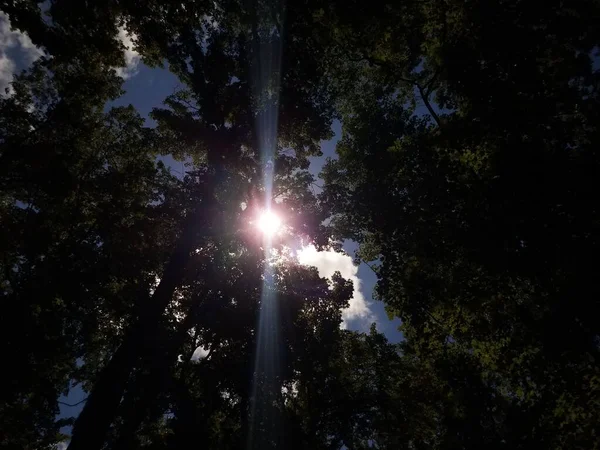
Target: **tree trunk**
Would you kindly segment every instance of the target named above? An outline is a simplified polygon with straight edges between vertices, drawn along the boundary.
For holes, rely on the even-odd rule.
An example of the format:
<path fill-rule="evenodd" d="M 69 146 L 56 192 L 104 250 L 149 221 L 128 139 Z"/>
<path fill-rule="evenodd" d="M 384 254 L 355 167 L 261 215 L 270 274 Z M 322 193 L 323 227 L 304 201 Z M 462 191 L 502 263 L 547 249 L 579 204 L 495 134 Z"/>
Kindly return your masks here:
<path fill-rule="evenodd" d="M 150 412 L 156 404 L 158 398 L 172 383 L 172 375 L 171 370 L 177 358 L 177 354 L 188 336 L 188 330 L 191 329 L 202 305 L 199 301 L 191 307 L 186 318 L 180 326 L 175 336 L 170 339 L 164 329 L 159 330 L 158 336 L 162 336 L 166 346 L 159 351 L 149 351 L 144 356 L 143 365 L 147 368 L 148 372 L 140 375 L 140 379 L 129 394 L 131 399 L 124 414 L 125 420 L 115 444 L 112 450 L 127 450 L 134 447 L 134 443 L 137 431 Z"/>
<path fill-rule="evenodd" d="M 67 450 L 100 450 L 104 443 L 106 435 L 115 416 L 132 371 L 138 363 L 140 357 L 153 349 L 155 340 L 160 330 L 160 320 L 166 308 L 172 299 L 175 290 L 181 283 L 196 242 L 197 229 L 203 228 L 200 219 L 208 213 L 208 208 L 199 207 L 188 219 L 186 225 L 160 281 L 147 307 L 143 309 L 137 322 L 126 336 L 123 342 L 106 367 L 102 370 L 86 403 L 74 426 L 71 441 Z"/>

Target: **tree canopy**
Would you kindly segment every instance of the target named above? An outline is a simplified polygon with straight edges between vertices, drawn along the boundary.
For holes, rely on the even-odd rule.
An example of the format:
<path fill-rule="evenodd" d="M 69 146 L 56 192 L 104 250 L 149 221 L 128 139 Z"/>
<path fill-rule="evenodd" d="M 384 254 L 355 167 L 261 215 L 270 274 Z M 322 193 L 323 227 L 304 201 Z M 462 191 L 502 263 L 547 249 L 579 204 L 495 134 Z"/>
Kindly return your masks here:
<path fill-rule="evenodd" d="M 27 35 L 43 55 L 17 76 L 0 100 L 0 295 L 4 308 L 0 324 L 6 367 L 0 398 L 0 447 L 41 450 L 68 444 L 70 449 L 182 449 L 194 445 L 212 449 L 360 449 L 599 448 L 600 386 L 600 307 L 594 262 L 599 249 L 598 157 L 600 6 L 596 0 L 552 1 L 542 6 L 523 1 L 297 1 L 120 1 L 0 1 L 12 28 Z M 328 279 L 298 261 L 296 251 L 309 244 L 326 251 L 339 250 L 346 239 L 359 244 L 355 260 L 368 264 L 377 275 L 376 296 L 401 323 L 402 342 L 393 345 L 375 326 L 359 332 L 342 327 L 342 312 L 353 296 L 353 284 L 338 272 Z M 145 66 L 167 68 L 180 82 L 178 89 L 155 106 L 147 120 L 132 106 L 114 106 L 123 92 L 123 33 L 130 36 Z M 316 191 L 310 160 L 321 155 L 321 141 L 331 138 L 334 119 L 342 124 L 342 136 L 320 174 L 323 185 Z M 59 399 L 77 384 L 85 393 L 83 412 L 69 419 L 59 414 Z M 266 210 L 284 219 L 273 234 L 261 233 L 256 223 Z M 169 158 L 184 162 L 188 169 L 177 177 L 164 161 Z"/>
<path fill-rule="evenodd" d="M 339 160 L 330 162 L 323 175 L 327 184 L 323 196 L 333 210 L 338 235 L 360 240 L 362 257 L 378 262 L 378 296 L 385 301 L 390 315 L 400 316 L 411 353 L 438 362 L 456 351 L 456 365 L 471 359 L 474 381 L 486 387 L 490 411 L 496 416 L 489 426 L 505 428 L 489 445 L 514 447 L 538 445 L 555 448 L 597 448 L 598 405 L 598 304 L 593 261 L 598 249 L 597 135 L 594 123 L 598 113 L 596 54 L 598 43 L 596 2 L 579 2 L 570 8 L 552 2 L 541 9 L 525 2 L 493 2 L 485 6 L 475 2 L 414 2 L 370 11 L 370 20 L 358 23 L 351 7 L 322 17 L 339 25 L 339 49 L 331 58 L 340 58 L 340 86 L 351 95 L 341 95 L 344 132 L 338 147 Z M 467 434 L 474 440 L 477 430 L 488 431 L 481 414 Z M 363 87 L 360 97 L 347 88 L 349 81 Z M 354 47 L 346 44 L 352 38 L 358 41 Z"/>

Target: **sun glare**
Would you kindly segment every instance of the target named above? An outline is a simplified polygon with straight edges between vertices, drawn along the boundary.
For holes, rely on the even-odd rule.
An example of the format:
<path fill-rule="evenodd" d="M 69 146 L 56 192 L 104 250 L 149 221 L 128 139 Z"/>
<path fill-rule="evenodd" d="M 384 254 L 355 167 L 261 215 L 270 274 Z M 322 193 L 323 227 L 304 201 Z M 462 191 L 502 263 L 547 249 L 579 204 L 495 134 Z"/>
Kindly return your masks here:
<path fill-rule="evenodd" d="M 257 225 L 260 230 L 266 235 L 270 236 L 275 234 L 279 230 L 281 226 L 281 221 L 279 217 L 270 211 L 264 211 L 259 217 Z"/>

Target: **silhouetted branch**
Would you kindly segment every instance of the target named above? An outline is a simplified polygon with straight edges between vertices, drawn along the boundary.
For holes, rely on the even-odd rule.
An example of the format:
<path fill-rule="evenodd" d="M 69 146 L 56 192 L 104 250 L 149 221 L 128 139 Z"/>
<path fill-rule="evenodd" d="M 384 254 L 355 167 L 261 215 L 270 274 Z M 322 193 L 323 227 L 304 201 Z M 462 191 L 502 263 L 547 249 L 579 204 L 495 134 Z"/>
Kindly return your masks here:
<path fill-rule="evenodd" d="M 361 257 L 360 260 L 363 263 L 377 275 L 378 273 L 374 267 Z"/>
<path fill-rule="evenodd" d="M 423 88 L 420 84 L 416 83 L 415 84 L 415 85 L 419 91 L 421 97 L 424 103 L 430 114 L 440 128 L 441 128 L 441 122 L 439 117 L 431 105 L 428 98 L 428 94 L 425 93 Z"/>
<path fill-rule="evenodd" d="M 421 98 L 431 116 L 439 127 L 441 128 L 441 122 L 440 118 L 433 108 L 429 100 L 429 95 L 431 92 L 433 84 L 437 78 L 440 70 L 436 70 L 431 78 L 425 85 L 421 85 L 420 83 L 413 79 L 406 78 L 395 74 L 394 67 L 385 61 L 381 61 L 367 55 L 363 54 L 359 60 L 348 57 L 349 60 L 356 62 L 366 61 L 371 66 L 376 66 L 384 69 L 397 80 L 402 81 L 417 87 Z"/>
<path fill-rule="evenodd" d="M 70 407 L 74 407 L 79 405 L 87 401 L 88 397 L 87 397 L 82 400 L 74 404 L 70 404 L 65 402 L 59 401 L 58 400 L 58 404 L 59 404 Z"/>

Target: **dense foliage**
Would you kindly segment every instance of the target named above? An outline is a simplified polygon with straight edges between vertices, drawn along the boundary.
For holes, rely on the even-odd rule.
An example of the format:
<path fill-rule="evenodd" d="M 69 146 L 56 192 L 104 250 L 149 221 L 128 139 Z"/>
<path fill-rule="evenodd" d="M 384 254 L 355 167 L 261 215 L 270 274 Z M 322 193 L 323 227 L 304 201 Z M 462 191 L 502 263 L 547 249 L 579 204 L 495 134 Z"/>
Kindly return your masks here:
<path fill-rule="evenodd" d="M 68 441 L 71 449 L 289 448 L 296 449 L 598 448 L 600 440 L 600 306 L 594 261 L 599 249 L 598 157 L 600 6 L 596 0 L 551 1 L 541 6 L 526 1 L 297 1 L 132 1 L 0 1 L 13 27 L 28 35 L 45 54 L 19 76 L 0 100 L 0 296 L 4 308 L 0 323 L 5 372 L 0 394 L 0 448 L 46 450 Z M 316 269 L 300 265 L 293 254 L 300 244 L 335 250 L 345 238 L 358 242 L 357 259 L 369 263 L 378 276 L 376 295 L 402 323 L 403 342 L 394 346 L 373 327 L 366 334 L 341 328 L 342 313 L 353 293 L 352 283 L 338 274 L 324 280 Z M 123 46 L 116 37 L 125 30 L 135 37 L 136 49 L 146 65 L 167 67 L 180 81 L 180 88 L 157 105 L 146 122 L 133 107 L 115 107 L 113 103 L 122 93 Z M 329 159 L 322 172 L 323 188 L 316 195 L 308 158 L 320 155 L 320 141 L 330 138 L 334 118 L 343 124 L 336 159 Z M 284 230 L 270 238 L 260 235 L 254 222 L 266 204 L 286 218 Z M 59 416 L 59 399 L 76 385 L 87 394 L 78 418 Z M 163 162 L 167 157 L 187 162 L 186 174 L 176 177 Z"/>
<path fill-rule="evenodd" d="M 474 422 L 450 446 L 597 448 L 599 407 L 599 305 L 594 261 L 599 246 L 597 121 L 600 110 L 597 66 L 599 5 L 595 2 L 579 2 L 569 6 L 553 1 L 540 8 L 526 2 L 448 2 L 406 2 L 396 8 L 361 4 L 338 11 L 336 6 L 324 10 L 323 21 L 334 24 L 337 53 L 341 91 L 355 93 L 359 85 L 364 95 L 342 95 L 344 134 L 338 146 L 339 161 L 331 161 L 323 174 L 327 185 L 324 197 L 333 209 L 339 235 L 361 241 L 363 259 L 379 261 L 377 294 L 387 303 L 389 314 L 402 318 L 407 351 L 433 362 L 468 366 L 470 383 L 482 385 L 473 406 L 467 397 L 460 413 Z M 358 12 L 370 19 L 357 23 Z"/>

